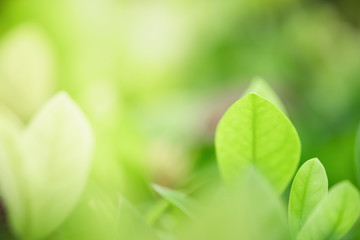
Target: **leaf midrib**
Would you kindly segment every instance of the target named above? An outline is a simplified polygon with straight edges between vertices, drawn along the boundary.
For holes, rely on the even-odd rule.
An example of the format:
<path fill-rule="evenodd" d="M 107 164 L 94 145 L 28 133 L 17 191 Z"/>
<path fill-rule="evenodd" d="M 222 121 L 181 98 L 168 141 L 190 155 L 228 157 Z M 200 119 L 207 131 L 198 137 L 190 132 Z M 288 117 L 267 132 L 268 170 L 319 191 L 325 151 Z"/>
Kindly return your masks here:
<path fill-rule="evenodd" d="M 251 96 L 250 101 L 251 99 L 252 116 L 251 120 L 252 128 L 252 158 L 251 158 L 254 165 L 256 165 L 256 130 L 256 112 L 257 110 L 254 98 L 254 94 L 249 95 Z"/>
<path fill-rule="evenodd" d="M 304 210 L 305 201 L 308 190 L 308 185 L 315 163 L 313 163 L 310 167 L 310 169 L 305 179 L 305 186 L 303 192 L 303 199 L 302 197 L 300 204 L 300 215 L 301 227 L 303 226 L 305 221 L 303 219 L 304 215 L 303 208 Z"/>

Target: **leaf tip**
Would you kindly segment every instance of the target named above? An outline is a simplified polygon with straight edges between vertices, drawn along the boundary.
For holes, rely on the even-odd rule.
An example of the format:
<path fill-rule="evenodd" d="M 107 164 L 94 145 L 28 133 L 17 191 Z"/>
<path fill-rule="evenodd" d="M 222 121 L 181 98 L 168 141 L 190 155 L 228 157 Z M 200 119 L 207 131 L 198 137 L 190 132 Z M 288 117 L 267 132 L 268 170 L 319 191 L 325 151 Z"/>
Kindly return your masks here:
<path fill-rule="evenodd" d="M 314 158 L 312 158 L 307 161 L 308 164 L 317 165 L 319 165 L 323 167 L 323 165 L 320 160 L 316 157 Z"/>

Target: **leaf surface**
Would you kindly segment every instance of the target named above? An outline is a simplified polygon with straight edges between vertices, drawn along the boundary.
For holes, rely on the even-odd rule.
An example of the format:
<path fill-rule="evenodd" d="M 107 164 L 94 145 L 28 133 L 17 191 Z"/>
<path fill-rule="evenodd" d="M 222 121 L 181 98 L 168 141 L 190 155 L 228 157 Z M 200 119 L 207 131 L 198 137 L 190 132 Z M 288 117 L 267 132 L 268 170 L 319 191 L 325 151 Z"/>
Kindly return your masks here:
<path fill-rule="evenodd" d="M 300 141 L 296 131 L 289 119 L 276 107 L 272 103 L 261 97 L 255 94 L 249 94 L 234 103 L 228 110 L 221 119 L 217 128 L 215 142 L 218 161 L 221 172 L 225 180 L 229 182 L 247 167 L 254 166 L 267 178 L 278 192 L 282 192 L 288 184 L 295 172 L 300 156 Z"/>
<path fill-rule="evenodd" d="M 322 200 L 309 217 L 296 239 L 299 240 L 339 240 L 347 233 L 359 217 L 360 211 L 360 199 L 358 190 L 349 182 L 344 181 L 331 188 L 326 198 Z"/>
<path fill-rule="evenodd" d="M 198 239 L 217 240 L 221 239 L 232 240 L 246 239 L 257 240 L 288 240 L 290 237 L 288 231 L 285 208 L 277 194 L 268 182 L 256 169 L 247 169 L 236 181 L 236 183 L 229 188 L 220 187 L 213 193 L 208 196 L 205 194 L 204 199 L 210 200 L 203 207 L 197 219 L 193 222 L 189 221 L 189 227 L 187 233 L 182 239 Z"/>
<path fill-rule="evenodd" d="M 4 104 L 11 109 L 22 118 L 28 119 L 31 114 L 43 104 L 50 95 L 53 89 L 53 83 L 55 79 L 55 57 L 53 48 L 45 32 L 36 23 L 23 23 L 7 34 L 1 39 L 0 46 L 0 102 Z"/>
<path fill-rule="evenodd" d="M 308 217 L 312 212 L 320 201 L 327 195 L 328 191 L 328 181 L 326 173 L 324 167 L 318 159 L 314 158 L 305 162 L 302 166 L 298 171 L 294 179 L 291 190 L 290 194 L 289 207 L 289 218 L 290 228 L 293 236 L 296 236 L 299 231 L 306 221 Z"/>
<path fill-rule="evenodd" d="M 59 93 L 46 104 L 35 117 L 30 124 L 21 134 L 2 134 L 0 148 L 0 161 L 1 167 L 0 171 L 3 197 L 6 205 L 9 210 L 9 216 L 13 230 L 18 236 L 28 239 L 40 239 L 45 237 L 61 224 L 73 209 L 79 199 L 85 185 L 90 167 L 93 149 L 93 137 L 91 128 L 86 118 L 66 93 Z"/>

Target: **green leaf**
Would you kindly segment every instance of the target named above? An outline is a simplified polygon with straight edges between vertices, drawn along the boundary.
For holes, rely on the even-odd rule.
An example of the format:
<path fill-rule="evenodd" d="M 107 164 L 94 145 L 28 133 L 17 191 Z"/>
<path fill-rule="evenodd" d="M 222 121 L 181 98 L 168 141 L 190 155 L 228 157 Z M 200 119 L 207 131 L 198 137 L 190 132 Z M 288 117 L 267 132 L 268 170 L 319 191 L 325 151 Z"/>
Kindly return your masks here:
<path fill-rule="evenodd" d="M 267 83 L 267 82 L 262 79 L 257 77 L 252 80 L 250 85 L 246 91 L 245 94 L 246 95 L 251 93 L 255 93 L 271 102 L 272 103 L 276 106 L 285 114 L 287 114 L 285 107 L 283 103 L 276 93 Z"/>
<path fill-rule="evenodd" d="M 290 228 L 293 236 L 296 236 L 302 227 L 305 223 L 308 217 L 312 212 L 320 201 L 327 195 L 328 191 L 328 181 L 325 169 L 321 163 L 317 158 L 306 161 L 298 171 L 293 182 L 290 194 L 289 207 L 289 218 Z"/>
<path fill-rule="evenodd" d="M 0 181 L 3 197 L 8 210 L 12 229 L 18 236 L 28 239 L 40 239 L 45 237 L 61 224 L 73 209 L 78 201 L 87 180 L 93 148 L 93 135 L 89 124 L 87 120 L 72 100 L 64 93 L 60 93 L 47 103 L 35 117 L 27 128 L 21 134 L 9 134 L 2 131 L 0 149 Z"/>
<path fill-rule="evenodd" d="M 300 152 L 300 143 L 299 138 L 295 129 L 289 120 L 280 110 L 267 100 L 255 94 L 250 94 L 239 100 L 230 107 L 221 120 L 217 128 L 215 142 L 218 161 L 222 176 L 229 182 L 242 171 L 250 166 L 256 166 L 263 175 L 268 179 L 278 192 L 282 192 L 288 184 L 295 172 L 299 160 Z"/>
<path fill-rule="evenodd" d="M 359 217 L 360 211 L 360 199 L 358 190 L 349 182 L 344 181 L 331 188 L 328 195 L 318 205 L 308 219 L 296 239 L 299 240 L 338 240 L 347 233 Z"/>
<path fill-rule="evenodd" d="M 210 195 L 206 194 L 203 198 L 207 200 L 196 221 L 188 221 L 189 226 L 184 237 L 181 239 L 198 239 L 217 240 L 221 239 L 232 240 L 246 239 L 257 240 L 288 240 L 289 237 L 285 206 L 282 203 L 279 197 L 269 183 L 254 169 L 249 169 L 236 179 L 236 183 L 230 188 L 219 187 Z"/>
<path fill-rule="evenodd" d="M 167 188 L 159 185 L 154 184 L 152 188 L 170 204 L 181 210 L 183 212 L 190 217 L 194 217 L 194 213 L 198 207 L 195 205 L 197 205 L 194 200 L 190 199 L 190 197 L 185 194 L 185 193 Z"/>

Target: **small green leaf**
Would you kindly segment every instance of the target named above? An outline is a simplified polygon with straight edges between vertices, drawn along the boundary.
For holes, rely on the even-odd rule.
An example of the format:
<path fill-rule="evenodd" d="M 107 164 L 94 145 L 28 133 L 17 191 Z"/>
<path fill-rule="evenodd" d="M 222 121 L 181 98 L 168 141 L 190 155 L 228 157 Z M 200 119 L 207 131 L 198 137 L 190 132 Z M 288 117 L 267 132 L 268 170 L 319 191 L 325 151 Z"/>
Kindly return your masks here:
<path fill-rule="evenodd" d="M 247 90 L 246 89 L 245 95 L 252 93 L 255 93 L 271 102 L 272 103 L 276 106 L 285 114 L 287 114 L 284 104 L 275 92 L 267 83 L 267 82 L 262 79 L 257 77 L 252 80 L 250 85 Z"/>
<path fill-rule="evenodd" d="M 293 182 L 290 194 L 289 207 L 289 218 L 290 228 L 293 236 L 296 236 L 306 221 L 308 217 L 312 212 L 320 201 L 327 195 L 328 191 L 328 182 L 325 170 L 322 164 L 317 158 L 306 161 L 298 171 Z"/>
<path fill-rule="evenodd" d="M 35 117 L 28 127 L 22 133 L 14 134 L 5 131 L 1 131 L 0 150 L 0 180 L 2 195 L 8 210 L 12 228 L 16 235 L 28 239 L 40 239 L 45 237 L 61 224 L 73 209 L 79 198 L 86 182 L 93 150 L 93 135 L 89 124 L 87 120 L 72 100 L 64 93 L 60 93 L 47 103 Z"/>
<path fill-rule="evenodd" d="M 190 217 L 194 217 L 194 212 L 197 207 L 195 201 L 189 198 L 185 193 L 167 188 L 159 185 L 154 184 L 152 188 L 170 204 L 181 210 L 183 212 Z"/>
<path fill-rule="evenodd" d="M 343 181 L 330 189 L 329 193 L 318 205 L 308 219 L 298 235 L 297 240 L 338 240 L 347 233 L 359 217 L 360 211 L 360 199 L 358 190 L 349 182 Z"/>
<path fill-rule="evenodd" d="M 230 107 L 221 120 L 217 129 L 215 141 L 218 161 L 221 172 L 226 181 L 230 181 L 246 168 L 255 165 L 264 176 L 268 179 L 278 192 L 282 192 L 288 184 L 296 170 L 300 155 L 300 143 L 299 138 L 295 129 L 289 120 L 280 110 L 267 100 L 255 94 L 250 94 L 239 100 Z"/>

